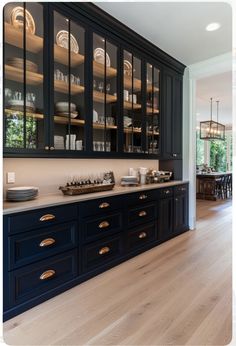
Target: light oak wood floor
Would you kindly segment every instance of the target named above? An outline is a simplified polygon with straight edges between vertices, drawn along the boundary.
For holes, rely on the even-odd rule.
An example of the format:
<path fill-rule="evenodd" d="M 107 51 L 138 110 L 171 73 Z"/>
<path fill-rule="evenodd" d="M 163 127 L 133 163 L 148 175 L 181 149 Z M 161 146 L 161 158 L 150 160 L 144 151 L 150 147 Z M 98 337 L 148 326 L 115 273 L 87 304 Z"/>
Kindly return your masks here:
<path fill-rule="evenodd" d="M 224 345 L 230 342 L 231 336 L 231 202 L 198 201 L 197 230 L 188 232 L 128 261 L 32 309 L 4 323 L 4 339 L 6 343 L 14 345 L 192 345 Z"/>

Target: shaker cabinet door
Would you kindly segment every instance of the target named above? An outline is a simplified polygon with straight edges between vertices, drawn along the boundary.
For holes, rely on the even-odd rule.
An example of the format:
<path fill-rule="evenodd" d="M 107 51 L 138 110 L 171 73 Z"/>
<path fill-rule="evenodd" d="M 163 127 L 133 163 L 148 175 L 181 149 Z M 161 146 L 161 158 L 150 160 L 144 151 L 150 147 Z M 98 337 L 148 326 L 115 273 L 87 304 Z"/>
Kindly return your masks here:
<path fill-rule="evenodd" d="M 163 78 L 163 94 L 162 98 L 163 102 L 162 127 L 163 149 L 163 158 L 170 159 L 182 159 L 182 77 L 178 75 L 171 71 L 165 71 Z"/>

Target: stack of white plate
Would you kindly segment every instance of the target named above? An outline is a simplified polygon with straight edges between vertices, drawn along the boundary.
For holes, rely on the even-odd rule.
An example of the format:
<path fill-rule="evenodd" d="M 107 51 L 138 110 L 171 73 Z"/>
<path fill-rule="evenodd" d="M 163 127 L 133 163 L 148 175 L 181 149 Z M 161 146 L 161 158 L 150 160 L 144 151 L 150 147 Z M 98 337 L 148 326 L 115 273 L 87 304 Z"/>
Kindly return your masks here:
<path fill-rule="evenodd" d="M 55 134 L 54 139 L 54 145 L 55 149 L 62 150 L 65 148 L 64 143 L 64 137 L 62 136 L 56 136 Z"/>
<path fill-rule="evenodd" d="M 138 178 L 135 176 L 125 176 L 121 177 L 121 185 L 124 186 L 128 185 L 128 186 L 132 185 L 130 186 L 134 185 L 138 185 Z"/>
<path fill-rule="evenodd" d="M 22 187 L 17 187 L 9 188 L 7 191 L 7 195 L 6 197 L 8 201 L 16 201 L 14 202 L 21 201 L 26 201 L 34 199 L 38 194 L 38 187 L 28 186 L 24 186 Z"/>

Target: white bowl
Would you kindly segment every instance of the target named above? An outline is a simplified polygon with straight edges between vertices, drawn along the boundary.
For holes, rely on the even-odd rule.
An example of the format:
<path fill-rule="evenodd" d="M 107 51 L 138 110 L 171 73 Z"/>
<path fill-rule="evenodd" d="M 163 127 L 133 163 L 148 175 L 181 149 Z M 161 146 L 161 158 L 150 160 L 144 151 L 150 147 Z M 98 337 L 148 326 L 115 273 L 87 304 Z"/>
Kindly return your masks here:
<path fill-rule="evenodd" d="M 55 105 L 56 110 L 62 112 L 68 112 L 69 108 L 69 103 L 67 102 L 57 102 Z M 73 103 L 71 103 L 70 106 L 70 111 L 72 112 L 76 110 L 76 105 Z"/>

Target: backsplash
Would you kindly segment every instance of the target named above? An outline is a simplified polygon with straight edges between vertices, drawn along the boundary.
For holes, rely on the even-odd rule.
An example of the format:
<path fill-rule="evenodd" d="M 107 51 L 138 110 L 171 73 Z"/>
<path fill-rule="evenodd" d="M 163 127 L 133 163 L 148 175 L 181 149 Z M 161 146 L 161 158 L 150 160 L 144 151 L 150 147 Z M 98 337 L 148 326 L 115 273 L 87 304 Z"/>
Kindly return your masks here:
<path fill-rule="evenodd" d="M 31 185 L 39 187 L 41 196 L 43 194 L 57 193 L 59 185 L 64 185 L 67 181 L 68 177 L 75 175 L 80 176 L 85 176 L 91 174 L 95 174 L 110 170 L 114 172 L 116 183 L 119 183 L 121 176 L 128 175 L 128 169 L 131 167 L 135 168 L 142 167 L 147 167 L 159 170 L 159 160 L 129 160 L 119 159 L 115 160 L 107 159 L 45 159 L 35 158 L 37 159 L 28 158 L 5 158 L 3 161 L 3 171 L 4 191 L 5 193 L 6 188 L 17 186 Z M 16 176 L 16 184 L 6 184 L 6 176 L 7 172 L 15 172 Z"/>

